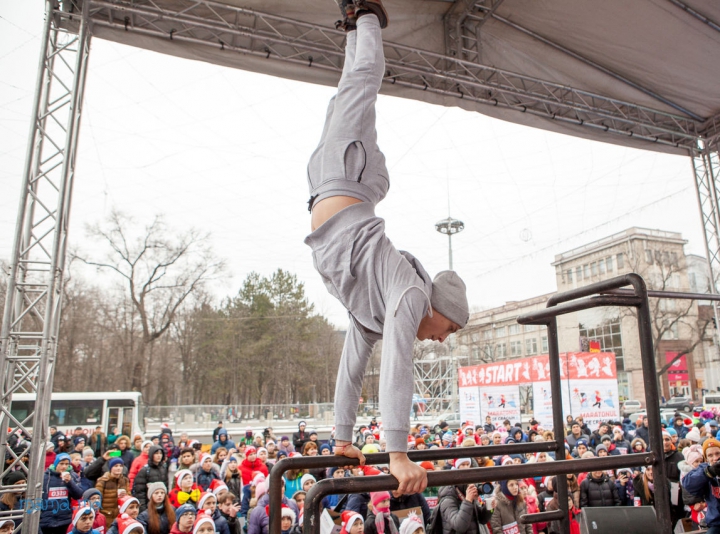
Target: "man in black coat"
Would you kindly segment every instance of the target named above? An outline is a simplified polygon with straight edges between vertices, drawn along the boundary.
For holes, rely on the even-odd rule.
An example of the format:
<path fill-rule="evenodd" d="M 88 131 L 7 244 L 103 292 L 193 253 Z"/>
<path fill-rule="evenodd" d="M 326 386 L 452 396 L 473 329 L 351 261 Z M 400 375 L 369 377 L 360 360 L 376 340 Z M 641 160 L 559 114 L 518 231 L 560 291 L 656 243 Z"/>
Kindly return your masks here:
<path fill-rule="evenodd" d="M 305 421 L 300 421 L 298 424 L 298 432 L 293 433 L 292 437 L 294 446 L 296 451 L 301 452 L 304 445 L 309 439 L 309 435 L 305 431 L 306 425 Z"/>
<path fill-rule="evenodd" d="M 580 500 L 581 508 L 590 507 L 597 507 L 620 506 L 621 502 L 616 485 L 608 476 L 604 471 L 595 471 L 590 473 L 586 479 L 580 484 Z"/>
<path fill-rule="evenodd" d="M 637 428 L 635 432 L 634 437 L 638 437 L 644 440 L 647 447 L 647 451 L 650 451 L 651 449 L 647 416 L 643 416 L 642 425 L 638 428 Z"/>
<path fill-rule="evenodd" d="M 150 447 L 148 454 L 148 463 L 138 471 L 132 487 L 132 495 L 138 499 L 141 512 L 147 509 L 149 500 L 148 489 L 148 485 L 154 482 L 168 483 L 168 470 L 166 460 L 166 451 L 162 446 L 154 445 Z"/>
<path fill-rule="evenodd" d="M 683 454 L 676 450 L 673 444 L 671 435 L 667 432 L 663 430 L 662 434 L 663 440 L 663 452 L 665 465 L 666 477 L 670 483 L 671 487 L 671 512 L 672 524 L 675 525 L 677 521 L 685 517 L 683 500 L 680 491 L 680 474 L 679 463 L 685 460 Z M 677 504 L 673 505 L 672 502 L 673 498 L 676 499 Z"/>

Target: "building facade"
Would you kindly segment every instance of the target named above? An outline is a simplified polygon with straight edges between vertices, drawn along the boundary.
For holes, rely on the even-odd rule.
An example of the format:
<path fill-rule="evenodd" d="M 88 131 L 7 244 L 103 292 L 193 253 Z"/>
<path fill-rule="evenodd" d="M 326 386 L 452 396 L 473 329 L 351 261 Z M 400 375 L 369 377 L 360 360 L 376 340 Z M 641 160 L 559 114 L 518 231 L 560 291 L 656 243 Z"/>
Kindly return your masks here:
<path fill-rule="evenodd" d="M 685 241 L 679 233 L 633 227 L 608 237 L 557 255 L 552 265 L 555 269 L 558 292 L 562 292 L 632 272 L 642 275 L 649 288 L 668 291 L 707 292 L 707 266 L 704 258 L 684 255 Z M 717 389 L 720 372 L 706 370 L 709 364 L 718 361 L 717 348 L 713 340 L 712 312 L 702 311 L 703 304 L 692 300 L 670 299 L 651 299 L 651 312 L 657 369 L 668 368 L 660 377 L 661 393 L 667 397 L 677 393 L 699 397 L 703 389 Z M 561 352 L 587 351 L 591 344 L 604 352 L 615 352 L 620 399 L 634 398 L 644 400 L 645 387 L 642 374 L 636 318 L 632 309 L 609 307 L 571 313 L 558 318 L 559 347 Z M 551 293 L 472 314 L 468 327 L 459 333 L 459 343 L 464 346 L 470 362 L 485 363 L 547 353 L 547 334 L 544 327 L 518 325 L 515 318 L 524 313 L 544 308 Z"/>

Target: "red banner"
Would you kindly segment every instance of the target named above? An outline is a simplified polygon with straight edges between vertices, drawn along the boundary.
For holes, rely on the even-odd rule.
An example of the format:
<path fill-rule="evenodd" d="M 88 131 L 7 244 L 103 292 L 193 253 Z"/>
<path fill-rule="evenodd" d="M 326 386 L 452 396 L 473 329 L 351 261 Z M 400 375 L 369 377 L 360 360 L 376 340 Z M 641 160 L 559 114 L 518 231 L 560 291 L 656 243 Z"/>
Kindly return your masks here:
<path fill-rule="evenodd" d="M 678 381 L 689 382 L 689 376 L 686 355 L 683 355 L 674 362 L 668 371 L 668 381 Z M 677 356 L 678 352 L 666 352 L 666 362 L 669 363 Z"/>

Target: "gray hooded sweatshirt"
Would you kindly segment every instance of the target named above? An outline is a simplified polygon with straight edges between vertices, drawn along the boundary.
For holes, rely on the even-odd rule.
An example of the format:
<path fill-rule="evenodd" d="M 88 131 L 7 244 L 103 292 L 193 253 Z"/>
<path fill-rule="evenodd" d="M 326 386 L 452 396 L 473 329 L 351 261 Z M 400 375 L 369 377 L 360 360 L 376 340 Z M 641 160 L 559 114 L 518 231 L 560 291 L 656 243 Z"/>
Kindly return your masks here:
<path fill-rule="evenodd" d="M 373 203 L 363 202 L 344 208 L 308 236 L 305 241 L 313 250 L 314 264 L 330 293 L 340 300 L 349 313 L 350 321 L 338 372 L 335 396 L 336 439 L 351 442 L 365 369 L 373 347 L 379 339 L 383 339 L 383 345 L 380 374 L 380 407 L 388 452 L 406 452 L 413 391 L 413 346 L 421 319 L 430 312 L 432 280 L 419 261 L 407 252 L 398 251 L 386 236 L 384 220 L 375 216 Z"/>

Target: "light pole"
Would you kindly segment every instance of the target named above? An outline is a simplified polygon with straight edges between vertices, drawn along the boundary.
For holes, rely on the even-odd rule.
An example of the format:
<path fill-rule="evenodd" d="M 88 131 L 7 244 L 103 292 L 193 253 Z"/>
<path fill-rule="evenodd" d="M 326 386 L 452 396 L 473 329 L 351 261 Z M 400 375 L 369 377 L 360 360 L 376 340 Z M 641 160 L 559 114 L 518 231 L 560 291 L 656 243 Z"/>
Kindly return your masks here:
<path fill-rule="evenodd" d="M 448 236 L 448 247 L 449 269 L 453 271 L 452 236 L 459 233 L 464 230 L 464 223 L 449 216 L 447 218 L 437 222 L 435 225 L 436 230 L 440 233 Z M 454 354 L 454 339 L 447 339 L 450 346 L 450 359 L 452 367 L 452 374 L 451 379 L 452 383 L 451 394 L 452 409 L 459 413 L 458 392 L 458 364 L 457 359 Z"/>
<path fill-rule="evenodd" d="M 440 233 L 448 236 L 448 242 L 449 246 L 448 250 L 449 258 L 449 269 L 453 270 L 452 240 L 452 236 L 464 230 L 464 224 L 462 221 L 449 217 L 437 222 L 435 225 L 436 230 Z"/>

